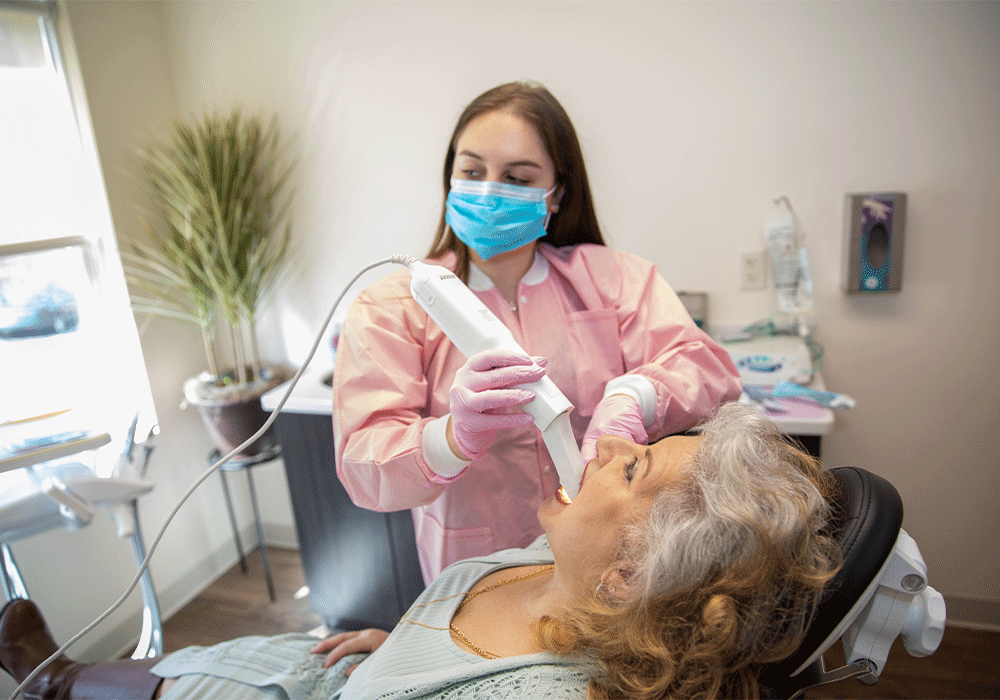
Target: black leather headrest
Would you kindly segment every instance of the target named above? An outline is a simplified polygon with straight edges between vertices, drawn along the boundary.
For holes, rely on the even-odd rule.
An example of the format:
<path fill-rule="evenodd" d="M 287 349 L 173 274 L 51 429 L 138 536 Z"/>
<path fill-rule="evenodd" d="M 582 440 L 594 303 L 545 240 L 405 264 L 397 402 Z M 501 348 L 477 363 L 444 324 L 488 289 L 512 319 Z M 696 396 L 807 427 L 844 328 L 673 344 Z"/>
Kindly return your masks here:
<path fill-rule="evenodd" d="M 839 493 L 835 499 L 835 515 L 833 533 L 843 552 L 843 566 L 827 586 L 820 608 L 798 651 L 787 659 L 767 667 L 759 678 L 764 686 L 781 687 L 791 674 L 817 650 L 843 620 L 874 579 L 891 553 L 902 525 L 903 509 L 901 498 L 893 486 L 882 477 L 856 467 L 840 467 L 829 470 L 839 486 Z"/>

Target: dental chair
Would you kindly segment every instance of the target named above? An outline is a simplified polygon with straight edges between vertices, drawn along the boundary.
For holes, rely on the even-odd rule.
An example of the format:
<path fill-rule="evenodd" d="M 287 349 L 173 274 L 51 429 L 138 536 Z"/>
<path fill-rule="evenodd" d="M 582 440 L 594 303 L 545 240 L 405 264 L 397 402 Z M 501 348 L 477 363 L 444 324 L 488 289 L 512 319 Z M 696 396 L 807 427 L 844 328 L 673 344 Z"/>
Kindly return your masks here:
<path fill-rule="evenodd" d="M 70 458 L 14 469 L 15 477 L 6 479 L 6 488 L 0 490 L 0 582 L 7 600 L 17 597 L 30 598 L 27 587 L 19 571 L 10 546 L 13 542 L 57 528 L 74 531 L 90 524 L 98 506 L 107 507 L 116 524 L 118 537 L 129 540 L 138 566 L 146 558 L 146 551 L 138 520 L 138 498 L 152 490 L 153 483 L 144 479 L 151 452 L 154 429 L 143 444 L 143 455 L 140 462 L 134 454 L 137 415 L 128 432 L 125 448 L 110 477 L 99 477 L 87 466 Z M 143 599 L 143 622 L 139 640 L 131 658 L 149 658 L 163 654 L 161 615 L 150 573 L 147 567 L 139 581 Z"/>
<path fill-rule="evenodd" d="M 774 698 L 798 698 L 808 689 L 853 678 L 865 684 L 874 684 L 884 668 L 890 647 L 897 636 L 901 636 L 905 648 L 912 656 L 923 657 L 934 652 L 942 640 L 946 617 L 944 597 L 927 584 L 927 568 L 913 539 L 902 529 L 903 507 L 899 493 L 883 478 L 859 468 L 842 467 L 829 470 L 841 490 L 836 501 L 835 537 L 842 547 L 844 558 L 843 567 L 828 585 L 818 612 L 797 652 L 784 661 L 768 666 L 760 676 L 760 681 Z M 825 667 L 823 655 L 838 639 L 842 641 L 846 666 L 829 671 Z"/>

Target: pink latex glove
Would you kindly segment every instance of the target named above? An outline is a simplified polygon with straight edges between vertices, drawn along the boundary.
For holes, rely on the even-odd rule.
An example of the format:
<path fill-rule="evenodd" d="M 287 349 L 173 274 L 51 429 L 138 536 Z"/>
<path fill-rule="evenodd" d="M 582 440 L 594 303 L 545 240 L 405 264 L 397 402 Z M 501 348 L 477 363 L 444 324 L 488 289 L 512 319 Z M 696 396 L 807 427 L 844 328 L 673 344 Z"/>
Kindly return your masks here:
<path fill-rule="evenodd" d="M 586 465 L 597 456 L 596 441 L 603 435 L 615 435 L 639 444 L 648 444 L 648 435 L 645 429 L 641 406 L 629 395 L 615 394 L 601 400 L 595 410 L 581 445 L 581 455 Z"/>
<path fill-rule="evenodd" d="M 512 410 L 534 400 L 533 392 L 512 387 L 540 380 L 544 375 L 546 360 L 542 358 L 532 358 L 506 350 L 486 350 L 471 357 L 457 373 L 450 391 L 450 407 L 452 432 L 456 445 L 468 459 L 479 460 L 493 444 L 500 429 L 523 427 L 532 423 L 532 417 L 525 412 Z"/>

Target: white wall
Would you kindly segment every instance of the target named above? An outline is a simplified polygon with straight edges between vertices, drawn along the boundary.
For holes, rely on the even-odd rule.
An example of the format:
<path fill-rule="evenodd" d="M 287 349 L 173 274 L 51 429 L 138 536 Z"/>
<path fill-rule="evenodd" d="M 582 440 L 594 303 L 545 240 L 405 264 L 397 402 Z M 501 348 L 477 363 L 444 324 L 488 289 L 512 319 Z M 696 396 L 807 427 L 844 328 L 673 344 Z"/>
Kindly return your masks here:
<path fill-rule="evenodd" d="M 262 346 L 271 359 L 301 361 L 334 296 L 359 267 L 393 252 L 425 253 L 441 207 L 440 170 L 448 135 L 462 107 L 478 93 L 502 81 L 527 77 L 545 82 L 571 114 L 581 137 L 605 236 L 611 244 L 654 260 L 674 288 L 708 290 L 713 323 L 744 323 L 768 316 L 774 309 L 773 292 L 740 292 L 737 279 L 739 252 L 762 247 L 762 224 L 773 196 L 789 195 L 805 231 L 815 279 L 818 339 L 827 347 L 823 372 L 828 386 L 856 397 L 858 408 L 837 414 L 837 430 L 823 441 L 828 465 L 856 464 L 886 476 L 904 496 L 907 529 L 921 546 L 934 586 L 949 596 L 950 610 L 986 623 L 1000 623 L 996 504 L 1000 335 L 1000 141 L 998 137 L 1000 5 L 996 3 L 712 2 L 73 2 L 69 9 L 120 241 L 139 230 L 130 206 L 136 190 L 121 172 L 139 130 L 161 127 L 170 116 L 234 104 L 277 110 L 301 148 L 300 184 L 294 212 L 299 259 L 261 333 Z M 203 367 L 194 331 L 157 321 L 142 341 L 164 432 L 148 529 L 203 467 L 208 443 L 196 417 L 176 409 L 181 379 Z M 884 296 L 847 296 L 839 291 L 843 199 L 846 192 L 900 190 L 909 194 L 902 292 Z M 169 531 L 153 573 L 166 588 L 198 577 L 210 553 L 220 567 L 229 531 L 214 478 Z M 264 517 L 273 528 L 290 528 L 291 519 L 279 467 Z"/>

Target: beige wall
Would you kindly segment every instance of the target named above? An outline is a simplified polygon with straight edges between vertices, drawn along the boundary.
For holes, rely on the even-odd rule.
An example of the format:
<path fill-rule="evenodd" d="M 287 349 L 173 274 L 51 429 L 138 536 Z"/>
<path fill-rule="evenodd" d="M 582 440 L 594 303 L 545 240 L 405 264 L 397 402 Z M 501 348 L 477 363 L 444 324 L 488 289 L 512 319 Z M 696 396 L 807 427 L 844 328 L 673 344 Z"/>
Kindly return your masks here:
<path fill-rule="evenodd" d="M 987 622 L 998 623 L 997 471 L 1000 332 L 1000 143 L 998 135 L 1000 6 L 996 3 L 700 2 L 491 3 L 487 2 L 70 2 L 70 12 L 119 239 L 127 239 L 137 228 L 129 206 L 136 191 L 122 174 L 126 149 L 142 129 L 161 126 L 171 115 L 236 104 L 277 110 L 302 147 L 299 192 L 294 214 L 300 258 L 265 325 L 263 348 L 272 359 L 301 361 L 334 296 L 359 267 L 393 252 L 423 254 L 440 210 L 440 167 L 448 134 L 461 108 L 480 91 L 505 80 L 528 77 L 544 81 L 572 114 L 582 140 L 602 225 L 611 244 L 654 260 L 674 288 L 708 290 L 714 323 L 740 324 L 766 317 L 774 310 L 773 292 L 740 292 L 737 277 L 740 251 L 760 249 L 771 197 L 789 195 L 805 231 L 816 285 L 817 335 L 827 350 L 823 371 L 828 387 L 856 397 L 858 408 L 837 414 L 836 431 L 823 442 L 827 464 L 856 464 L 886 476 L 901 492 L 907 509 L 904 525 L 922 549 L 934 586 Z M 902 292 L 884 296 L 847 296 L 839 291 L 843 199 L 846 192 L 900 190 L 909 194 Z M 175 498 L 200 471 L 208 444 L 195 417 L 175 409 L 181 379 L 202 367 L 193 331 L 164 323 L 152 326 L 143 343 L 165 436 L 157 474 L 159 498 Z M 157 578 L 180 582 L 188 560 L 219 551 L 228 534 L 217 486 L 212 484 L 166 536 Z M 291 523 L 279 470 L 265 518 L 277 528 Z"/>
<path fill-rule="evenodd" d="M 477 92 L 505 80 L 528 76 L 545 82 L 563 102 L 581 133 L 602 223 L 612 244 L 655 260 L 675 288 L 709 290 L 714 321 L 747 323 L 774 310 L 773 292 L 739 292 L 737 276 L 739 251 L 762 247 L 762 228 L 773 196 L 789 195 L 807 236 L 816 284 L 817 334 L 827 351 L 823 370 L 828 386 L 856 397 L 859 408 L 839 415 L 838 429 L 825 443 L 828 463 L 860 465 L 891 478 L 907 504 L 906 528 L 920 543 L 936 586 L 948 594 L 995 599 L 1000 586 L 996 539 L 998 427 L 996 358 L 1000 355 L 1000 137 L 998 133 L 1000 7 L 995 3 L 672 3 L 200 3 L 182 2 L 166 6 L 173 80 L 185 109 L 239 100 L 251 105 L 277 105 L 302 136 L 304 181 L 297 211 L 299 242 L 309 256 L 280 298 L 288 329 L 315 329 L 338 288 L 359 266 L 391 252 L 424 253 L 440 208 L 440 162 L 456 114 Z M 846 192 L 891 190 L 909 193 L 903 289 L 898 295 L 857 297 L 840 293 L 843 199 Z M 305 350 L 297 334 L 286 332 L 287 353 L 298 361 Z"/>

